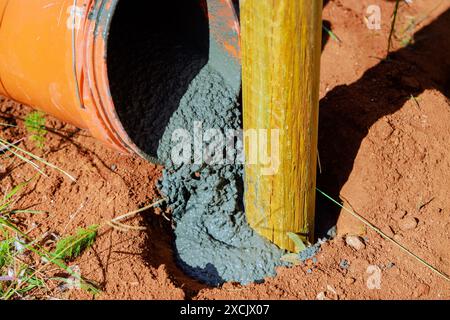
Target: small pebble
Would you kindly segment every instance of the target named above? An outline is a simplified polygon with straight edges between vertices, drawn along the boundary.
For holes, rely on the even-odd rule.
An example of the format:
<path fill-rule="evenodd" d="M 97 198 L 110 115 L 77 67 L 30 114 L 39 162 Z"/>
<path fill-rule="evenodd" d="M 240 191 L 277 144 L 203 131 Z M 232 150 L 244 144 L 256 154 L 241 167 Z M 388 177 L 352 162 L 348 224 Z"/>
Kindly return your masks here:
<path fill-rule="evenodd" d="M 358 251 L 363 249 L 366 247 L 365 244 L 361 238 L 357 236 L 352 236 L 350 235 L 346 237 L 346 241 L 345 239 L 347 245 Z"/>
<path fill-rule="evenodd" d="M 402 219 L 401 219 L 398 224 L 400 229 L 403 231 L 407 231 L 412 230 L 416 228 L 418 223 L 417 219 L 413 217 L 406 217 Z"/>
<path fill-rule="evenodd" d="M 325 292 L 321 292 L 317 294 L 316 299 L 319 300 L 323 301 L 324 300 L 332 300 L 329 298 L 327 298 Z"/>

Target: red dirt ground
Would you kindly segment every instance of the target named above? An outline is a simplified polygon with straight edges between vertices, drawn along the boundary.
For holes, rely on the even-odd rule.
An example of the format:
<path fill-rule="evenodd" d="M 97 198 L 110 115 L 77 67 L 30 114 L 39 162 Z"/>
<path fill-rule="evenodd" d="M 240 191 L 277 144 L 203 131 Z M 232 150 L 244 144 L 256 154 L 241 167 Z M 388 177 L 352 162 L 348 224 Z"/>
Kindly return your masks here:
<path fill-rule="evenodd" d="M 319 147 L 322 171 L 318 178 L 318 187 L 357 212 L 399 242 L 446 274 L 450 274 L 450 53 L 450 1 L 414 0 L 410 6 L 402 3 L 391 60 L 384 61 L 394 3 L 380 0 L 330 0 L 324 10 L 324 19 L 341 41 L 331 38 L 326 40 L 322 57 L 321 110 Z M 323 246 L 316 260 L 291 268 L 279 268 L 277 277 L 268 279 L 262 284 L 247 285 L 227 284 L 219 288 L 208 287 L 185 276 L 173 261 L 171 226 L 165 215 L 150 210 L 128 222 L 146 227 L 146 232 L 122 232 L 103 227 L 94 246 L 72 264 L 79 266 L 82 275 L 102 287 L 102 293 L 94 297 L 81 290 L 59 291 L 55 289 L 51 297 L 77 299 L 315 299 L 450 299 L 450 283 L 418 262 L 338 208 L 322 196 L 317 195 L 318 235 L 338 223 L 338 237 Z M 160 178 L 161 169 L 136 157 L 121 155 L 105 148 L 85 132 L 50 118 L 46 123 L 50 129 L 44 151 L 37 149 L 26 139 L 21 145 L 76 176 L 77 182 L 73 183 L 56 172 L 48 171 L 49 177 L 39 176 L 31 182 L 16 207 L 47 211 L 46 215 L 24 216 L 21 223 L 25 231 L 34 228 L 31 235 L 37 237 L 45 233 L 63 235 L 74 232 L 76 228 L 99 224 L 153 202 L 160 197 L 154 183 Z M 17 124 L 18 128 L 0 128 L 0 136 L 12 142 L 26 136 L 23 119 L 30 109 L 0 97 L 0 122 Z M 30 166 L 14 160 L 3 160 L 0 166 L 0 192 L 5 193 L 13 186 L 37 174 Z M 382 30 L 369 30 L 364 23 L 365 9 L 371 4 L 380 5 L 382 14 Z M 365 238 L 366 248 L 357 251 L 345 244 L 344 238 L 350 233 Z M 368 288 L 374 276 L 374 270 L 380 270 L 380 288 Z M 416 44 L 408 49 L 401 45 L 413 35 Z M 339 266 L 344 258 L 350 264 L 345 270 Z"/>

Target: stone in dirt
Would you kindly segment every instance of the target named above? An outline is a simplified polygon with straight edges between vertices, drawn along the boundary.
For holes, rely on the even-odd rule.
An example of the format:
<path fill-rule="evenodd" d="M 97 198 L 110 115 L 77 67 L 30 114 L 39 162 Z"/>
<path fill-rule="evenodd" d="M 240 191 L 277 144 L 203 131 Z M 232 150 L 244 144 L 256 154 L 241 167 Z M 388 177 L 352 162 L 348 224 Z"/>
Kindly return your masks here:
<path fill-rule="evenodd" d="M 322 301 L 327 300 L 331 300 L 331 299 L 327 297 L 325 292 L 319 292 L 316 297 L 316 299 Z"/>
<path fill-rule="evenodd" d="M 418 220 L 416 218 L 409 216 L 410 217 L 406 217 L 400 220 L 398 224 L 399 228 L 403 231 L 407 231 L 412 230 L 416 228 L 418 224 Z"/>
<path fill-rule="evenodd" d="M 364 249 L 365 249 L 366 246 L 363 240 L 358 236 L 348 235 L 345 240 L 347 245 L 358 251 Z"/>

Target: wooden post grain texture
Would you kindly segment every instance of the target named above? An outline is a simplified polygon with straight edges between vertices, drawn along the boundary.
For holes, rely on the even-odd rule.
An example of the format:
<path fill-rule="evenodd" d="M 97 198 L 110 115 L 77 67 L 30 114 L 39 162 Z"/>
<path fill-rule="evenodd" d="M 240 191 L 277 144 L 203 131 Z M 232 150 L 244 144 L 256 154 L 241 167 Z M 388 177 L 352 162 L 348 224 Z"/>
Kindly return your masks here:
<path fill-rule="evenodd" d="M 319 87 L 322 23 L 322 0 L 241 0 L 241 10 L 243 81 L 243 111 L 244 131 L 246 135 L 245 198 L 245 208 L 248 221 L 256 231 L 283 249 L 295 252 L 295 246 L 287 233 L 294 233 L 309 241 L 313 239 L 315 205 L 317 151 Z M 253 145 L 256 140 L 250 140 L 247 132 L 258 132 L 258 148 Z M 271 158 L 261 156 L 264 150 Z M 249 161 L 258 158 L 258 162 Z M 279 163 L 275 160 L 278 155 Z"/>

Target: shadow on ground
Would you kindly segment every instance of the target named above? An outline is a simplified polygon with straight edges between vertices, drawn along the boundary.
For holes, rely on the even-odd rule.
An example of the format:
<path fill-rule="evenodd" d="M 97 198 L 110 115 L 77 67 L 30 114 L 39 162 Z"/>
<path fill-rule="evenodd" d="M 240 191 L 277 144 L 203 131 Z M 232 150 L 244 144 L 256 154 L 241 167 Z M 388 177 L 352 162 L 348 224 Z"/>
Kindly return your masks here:
<path fill-rule="evenodd" d="M 352 84 L 338 86 L 328 93 L 320 102 L 319 149 L 323 173 L 318 173 L 318 187 L 335 199 L 339 199 L 341 190 L 351 174 L 354 162 L 362 141 L 367 135 L 370 128 L 377 120 L 398 110 L 413 96 L 417 96 L 427 89 L 437 89 L 450 98 L 450 39 L 446 31 L 450 29 L 450 9 L 441 15 L 433 22 L 416 33 L 414 37 L 414 44 L 390 54 L 388 58 L 367 71 L 360 79 Z M 336 224 L 340 212 L 339 208 L 318 194 L 317 198 L 316 233 L 318 237 L 323 237 L 330 228 Z"/>

